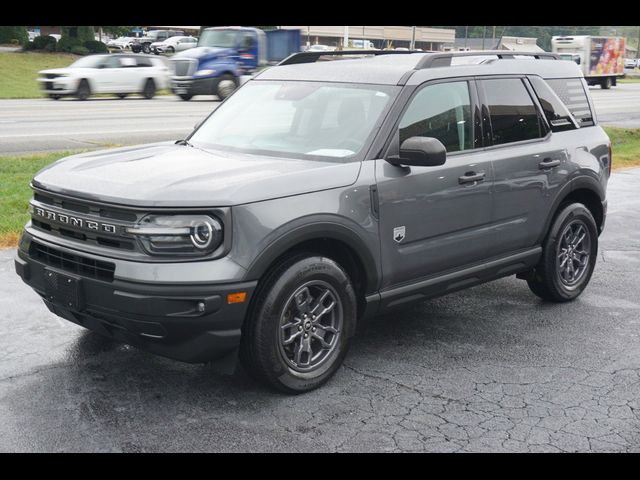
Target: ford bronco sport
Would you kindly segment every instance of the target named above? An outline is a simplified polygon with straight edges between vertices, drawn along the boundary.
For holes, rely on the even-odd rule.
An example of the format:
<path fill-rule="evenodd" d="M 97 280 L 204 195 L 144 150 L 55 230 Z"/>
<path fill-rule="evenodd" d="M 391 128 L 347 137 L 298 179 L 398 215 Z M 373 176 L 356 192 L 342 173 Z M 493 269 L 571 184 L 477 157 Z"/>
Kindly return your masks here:
<path fill-rule="evenodd" d="M 55 314 L 92 330 L 161 355 L 188 362 L 214 361 L 230 370 L 238 356 L 253 376 L 285 392 L 302 392 L 318 387 L 335 373 L 345 357 L 358 321 L 389 309 L 510 275 L 525 280 L 534 294 L 549 302 L 573 301 L 586 288 L 596 264 L 598 241 L 606 216 L 605 192 L 611 166 L 611 141 L 597 123 L 587 86 L 577 65 L 549 54 L 475 53 L 357 52 L 362 57 L 328 61 L 355 52 L 307 52 L 293 55 L 275 67 L 264 70 L 224 101 L 186 140 L 86 153 L 65 158 L 38 172 L 32 180 L 31 221 L 25 226 L 15 262 L 17 272 Z"/>

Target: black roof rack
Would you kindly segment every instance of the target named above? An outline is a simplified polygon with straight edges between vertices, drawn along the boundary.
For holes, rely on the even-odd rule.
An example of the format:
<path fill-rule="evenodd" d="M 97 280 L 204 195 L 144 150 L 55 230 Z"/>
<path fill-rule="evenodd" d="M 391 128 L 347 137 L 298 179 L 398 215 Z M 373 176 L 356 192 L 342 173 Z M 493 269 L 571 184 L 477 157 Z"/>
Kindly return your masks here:
<path fill-rule="evenodd" d="M 500 59 L 513 59 L 517 56 L 530 56 L 536 59 L 561 60 L 556 53 L 542 52 L 525 52 L 498 50 L 484 50 L 482 51 L 473 51 L 451 52 L 434 53 L 429 55 L 425 55 L 418 63 L 415 68 L 416 70 L 420 69 L 450 66 L 453 57 L 491 56 L 496 56 Z"/>
<path fill-rule="evenodd" d="M 339 51 L 310 51 L 295 53 L 289 56 L 280 62 L 277 66 L 308 63 L 316 63 L 320 57 L 326 56 L 371 55 L 406 54 L 417 53 L 426 53 L 421 51 L 411 50 L 400 51 L 394 50 L 343 50 Z"/>

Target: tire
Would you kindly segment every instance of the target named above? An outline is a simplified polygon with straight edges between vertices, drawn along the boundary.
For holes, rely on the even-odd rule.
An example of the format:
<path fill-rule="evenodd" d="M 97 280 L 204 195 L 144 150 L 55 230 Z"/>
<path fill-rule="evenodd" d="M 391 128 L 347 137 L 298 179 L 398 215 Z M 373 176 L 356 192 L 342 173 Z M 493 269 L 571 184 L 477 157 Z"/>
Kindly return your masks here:
<path fill-rule="evenodd" d="M 274 389 L 282 392 L 298 394 L 312 390 L 324 384 L 338 369 L 346 356 L 356 323 L 357 305 L 355 292 L 350 278 L 341 266 L 329 258 L 311 254 L 299 254 L 284 261 L 265 277 L 252 304 L 243 328 L 240 355 L 241 361 L 250 375 Z M 323 309 L 328 309 L 321 315 L 313 316 Z M 283 329 L 286 324 L 290 328 Z M 301 312 L 306 312 L 307 318 Z"/>
<path fill-rule="evenodd" d="M 61 95 L 57 94 L 49 94 L 49 98 L 53 99 L 54 100 L 59 100 L 61 97 Z"/>
<path fill-rule="evenodd" d="M 115 95 L 120 99 L 123 99 L 127 97 L 127 94 L 125 93 L 120 93 L 118 94 Z"/>
<path fill-rule="evenodd" d="M 147 79 L 142 93 L 145 99 L 152 99 L 155 95 L 156 91 L 156 87 L 155 82 L 151 79 Z"/>
<path fill-rule="evenodd" d="M 604 89 L 610 89 L 612 85 L 612 82 L 611 77 L 607 77 L 601 81 L 601 88 Z"/>
<path fill-rule="evenodd" d="M 228 74 L 223 74 L 220 78 L 216 85 L 216 89 L 215 93 L 221 101 L 228 97 L 238 86 L 238 82 L 237 78 L 232 75 Z"/>
<path fill-rule="evenodd" d="M 142 46 L 142 52 L 146 54 L 150 54 L 151 51 L 150 44 L 146 43 L 145 42 Z"/>
<path fill-rule="evenodd" d="M 167 53 L 171 53 L 171 54 L 175 53 L 175 51 L 174 47 L 169 46 L 166 51 Z"/>
<path fill-rule="evenodd" d="M 76 94 L 77 99 L 83 101 L 87 100 L 91 94 L 91 90 L 88 82 L 86 79 L 82 79 L 79 84 L 78 87 Z"/>
<path fill-rule="evenodd" d="M 179 96 L 182 100 L 187 101 L 191 100 L 193 96 L 194 95 L 188 94 L 180 94 Z"/>
<path fill-rule="evenodd" d="M 562 205 L 543 244 L 543 253 L 539 263 L 534 270 L 532 278 L 527 281 L 529 287 L 534 294 L 545 300 L 555 302 L 566 302 L 574 300 L 582 293 L 588 284 L 596 264 L 598 248 L 598 232 L 596 223 L 591 213 L 583 204 L 577 203 Z M 577 237 L 583 238 L 579 243 Z"/>

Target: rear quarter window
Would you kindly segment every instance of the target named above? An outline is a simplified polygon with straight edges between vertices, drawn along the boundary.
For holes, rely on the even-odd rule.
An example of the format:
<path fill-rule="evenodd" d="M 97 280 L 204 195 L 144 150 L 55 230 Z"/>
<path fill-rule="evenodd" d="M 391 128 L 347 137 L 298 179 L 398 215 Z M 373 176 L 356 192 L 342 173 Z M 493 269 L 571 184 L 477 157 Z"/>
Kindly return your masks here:
<path fill-rule="evenodd" d="M 539 101 L 545 116 L 550 126 L 552 131 L 557 132 L 578 129 L 579 125 L 567 107 L 548 84 L 542 78 L 535 76 L 530 76 L 529 80 Z"/>
<path fill-rule="evenodd" d="M 565 78 L 563 79 L 547 79 L 545 80 L 567 107 L 578 123 L 580 127 L 595 125 L 594 117 L 590 107 L 584 84 L 581 78 Z"/>

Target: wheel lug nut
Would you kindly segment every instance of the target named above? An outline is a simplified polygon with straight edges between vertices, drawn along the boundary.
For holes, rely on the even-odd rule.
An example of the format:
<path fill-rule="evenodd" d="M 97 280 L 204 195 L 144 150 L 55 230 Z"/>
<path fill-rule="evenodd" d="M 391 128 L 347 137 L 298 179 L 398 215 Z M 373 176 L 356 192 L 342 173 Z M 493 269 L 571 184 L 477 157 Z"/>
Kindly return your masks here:
<path fill-rule="evenodd" d="M 301 326 L 299 326 L 298 329 L 300 331 L 302 331 L 303 327 Z"/>
<path fill-rule="evenodd" d="M 304 338 L 308 338 L 308 334 L 306 332 L 304 335 Z"/>
<path fill-rule="evenodd" d="M 316 331 L 316 327 L 313 327 L 312 330 L 314 333 Z"/>

